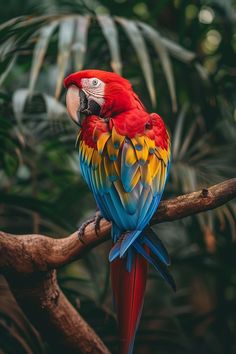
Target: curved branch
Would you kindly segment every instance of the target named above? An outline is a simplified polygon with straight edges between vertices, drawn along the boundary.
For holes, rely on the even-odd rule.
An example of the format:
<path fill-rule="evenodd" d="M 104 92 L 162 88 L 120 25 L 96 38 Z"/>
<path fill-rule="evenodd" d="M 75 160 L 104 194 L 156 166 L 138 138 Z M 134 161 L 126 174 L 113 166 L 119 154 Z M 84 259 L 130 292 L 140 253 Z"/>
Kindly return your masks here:
<path fill-rule="evenodd" d="M 67 237 L 59 239 L 49 237 L 41 235 L 24 235 L 15 237 L 15 236 L 0 231 L 0 269 L 3 271 L 13 271 L 21 273 L 31 273 L 37 271 L 47 271 L 61 266 L 81 257 L 85 252 L 108 239 L 108 235 L 111 228 L 111 223 L 102 218 L 98 238 L 95 232 L 95 228 L 93 222 L 86 227 L 84 239 L 87 243 L 83 243 L 77 238 L 77 231 Z M 155 224 L 175 220 L 201 212 L 219 207 L 232 199 L 236 196 L 236 177 L 206 189 L 183 195 L 173 199 L 161 201 L 159 206 L 150 223 Z"/>
<path fill-rule="evenodd" d="M 95 232 L 94 224 L 88 225 L 85 230 L 86 245 L 79 240 L 76 232 L 67 237 L 60 239 L 56 239 L 41 235 L 26 235 L 18 236 L 0 232 L 0 270 L 5 276 L 16 299 L 31 321 L 47 340 L 65 352 L 69 352 L 74 354 L 85 353 L 109 354 L 108 350 L 97 335 L 81 317 L 65 297 L 57 285 L 54 269 L 81 257 L 87 250 L 106 240 L 112 226 L 109 222 L 103 219 L 100 225 L 99 238 Z M 205 189 L 161 202 L 157 211 L 151 220 L 152 224 L 175 220 L 207 210 L 215 208 L 236 197 L 236 178 L 235 178 Z"/>
<path fill-rule="evenodd" d="M 51 345 L 55 353 L 86 354 L 84 353 L 97 354 L 108 354 L 110 353 L 101 340 L 90 326 L 85 321 L 67 299 L 57 284 L 56 270 L 48 272 L 38 273 L 31 274 L 27 276 L 23 276 L 7 275 L 6 278 L 13 294 L 18 303 L 31 322 Z"/>
<path fill-rule="evenodd" d="M 173 199 L 168 200 L 161 202 L 159 206 L 157 211 L 152 219 L 151 223 L 154 224 L 168 221 L 168 222 L 176 220 L 199 213 L 205 211 L 214 209 L 228 202 L 236 197 L 236 178 L 232 178 L 221 183 L 215 185 L 208 188 L 203 188 L 202 190 L 182 195 Z"/>

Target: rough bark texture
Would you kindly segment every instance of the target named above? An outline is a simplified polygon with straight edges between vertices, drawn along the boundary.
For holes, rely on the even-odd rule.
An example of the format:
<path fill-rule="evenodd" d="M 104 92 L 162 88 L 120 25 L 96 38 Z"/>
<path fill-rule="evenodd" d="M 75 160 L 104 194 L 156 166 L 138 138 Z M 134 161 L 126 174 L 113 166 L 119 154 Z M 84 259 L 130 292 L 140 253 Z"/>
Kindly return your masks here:
<path fill-rule="evenodd" d="M 215 185 L 211 187 L 202 189 L 202 190 L 179 196 L 173 199 L 167 200 L 162 201 L 159 206 L 157 211 L 153 217 L 151 223 L 155 224 L 168 221 L 172 221 L 196 214 L 202 212 L 216 208 L 226 203 L 236 197 L 236 178 L 232 178 L 221 183 Z"/>
<path fill-rule="evenodd" d="M 58 286 L 56 276 L 56 270 L 40 273 L 16 277 L 12 274 L 6 276 L 8 282 L 11 290 L 22 309 L 31 322 L 39 331 L 47 341 L 51 343 L 56 353 L 68 353 L 72 354 L 81 353 L 108 354 L 109 352 L 101 340 L 78 313 L 75 308 L 71 305 Z"/>
<path fill-rule="evenodd" d="M 11 270 L 21 273 L 30 273 L 40 271 L 47 271 L 61 266 L 81 257 L 85 252 L 108 239 L 108 235 L 111 228 L 111 223 L 102 218 L 100 225 L 100 229 L 97 237 L 94 223 L 89 224 L 86 228 L 84 237 L 85 243 L 78 240 L 77 231 L 67 237 L 58 239 L 36 234 L 32 235 L 12 235 L 0 231 L 0 270 L 4 271 Z M 183 195 L 173 199 L 161 201 L 159 206 L 150 223 L 155 224 L 175 220 L 218 207 L 233 199 L 236 195 L 236 178 L 234 178 L 203 190 Z"/>
<path fill-rule="evenodd" d="M 42 235 L 16 235 L 0 232 L 0 270 L 5 276 L 15 297 L 22 308 L 31 321 L 44 337 L 52 344 L 57 344 L 58 348 L 64 348 L 64 352 L 73 353 L 110 353 L 100 339 L 82 318 L 65 297 L 58 286 L 54 269 L 81 257 L 87 250 L 108 239 L 111 224 L 103 218 L 100 223 L 99 238 L 96 234 L 94 223 L 89 224 L 85 230 L 85 244 L 78 240 L 78 236 L 76 232 L 65 238 L 56 239 Z M 236 177 L 206 189 L 161 202 L 157 211 L 150 222 L 154 224 L 178 219 L 220 206 L 236 196 Z"/>

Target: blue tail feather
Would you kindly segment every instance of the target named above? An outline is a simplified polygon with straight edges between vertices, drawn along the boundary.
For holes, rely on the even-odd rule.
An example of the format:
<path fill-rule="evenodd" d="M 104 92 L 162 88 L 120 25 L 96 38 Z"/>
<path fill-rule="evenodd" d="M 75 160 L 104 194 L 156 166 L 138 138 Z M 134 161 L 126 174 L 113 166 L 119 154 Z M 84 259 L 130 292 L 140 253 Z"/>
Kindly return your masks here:
<path fill-rule="evenodd" d="M 142 230 L 136 230 L 134 231 L 129 232 L 131 233 L 127 233 L 122 241 L 120 249 L 120 257 L 124 256 L 125 253 L 128 249 L 133 243 L 142 232 Z"/>
<path fill-rule="evenodd" d="M 169 258 L 168 259 L 168 260 L 164 257 L 163 256 L 162 250 L 158 249 L 159 245 L 155 245 L 151 240 L 146 237 L 143 238 L 144 242 L 153 253 L 158 257 L 159 257 L 162 262 L 167 265 L 170 265 Z"/>
<path fill-rule="evenodd" d="M 167 283 L 171 286 L 174 291 L 176 291 L 176 285 L 174 280 L 170 273 L 168 271 L 166 266 L 164 265 L 159 261 L 155 259 L 154 259 L 150 256 L 149 255 L 138 241 L 135 241 L 133 245 L 134 247 L 137 251 L 139 253 L 150 263 L 154 266 L 154 267 L 160 274 L 163 278 L 163 279 L 167 281 Z"/>
<path fill-rule="evenodd" d="M 112 228 L 111 233 L 112 239 L 114 243 L 117 242 L 120 237 L 122 233 L 122 232 L 118 226 L 114 223 L 112 223 Z"/>
<path fill-rule="evenodd" d="M 170 261 L 168 253 L 161 241 L 151 228 L 148 228 L 144 230 L 136 230 L 126 233 L 123 239 L 120 238 L 114 245 L 111 250 L 109 254 L 109 261 L 111 262 L 119 257 L 121 258 L 126 257 L 126 263 L 127 271 L 130 272 L 132 268 L 134 252 L 138 252 L 150 263 L 154 266 L 154 267 L 173 289 L 176 290 L 176 286 L 173 278 L 168 271 L 167 267 L 170 263 Z M 143 245 L 147 246 L 151 252 L 151 255 L 148 254 Z M 120 233 L 123 232 L 119 230 Z"/>
<path fill-rule="evenodd" d="M 127 253 L 126 266 L 128 272 L 130 272 L 132 268 L 134 256 L 134 252 L 132 248 L 130 248 Z"/>
<path fill-rule="evenodd" d="M 145 231 L 145 235 L 143 239 L 145 243 L 150 249 L 162 262 L 168 266 L 169 264 L 170 266 L 170 260 L 169 255 L 165 247 L 162 242 L 159 238 L 150 227 Z"/>
<path fill-rule="evenodd" d="M 117 258 L 118 256 L 119 258 L 120 252 L 120 242 L 116 242 L 114 246 L 111 249 L 109 255 L 109 261 L 111 262 Z"/>

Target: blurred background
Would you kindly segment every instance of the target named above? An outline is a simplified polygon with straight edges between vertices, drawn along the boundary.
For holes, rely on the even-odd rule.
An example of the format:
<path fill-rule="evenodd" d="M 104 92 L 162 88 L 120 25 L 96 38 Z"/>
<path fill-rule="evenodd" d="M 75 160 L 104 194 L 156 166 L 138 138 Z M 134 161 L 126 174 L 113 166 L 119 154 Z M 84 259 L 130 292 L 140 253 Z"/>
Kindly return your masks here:
<path fill-rule="evenodd" d="M 61 237 L 73 231 L 87 218 L 94 214 L 95 204 L 91 194 L 81 177 L 78 165 L 78 154 L 75 144 L 77 129 L 68 119 L 65 108 L 65 93 L 62 80 L 67 74 L 85 68 L 112 70 L 122 74 L 132 82 L 134 88 L 150 111 L 157 111 L 164 119 L 172 135 L 172 167 L 164 198 L 168 198 L 199 189 L 235 176 L 236 165 L 236 3 L 232 0 L 170 1 L 112 0 L 9 0 L 1 7 L 0 42 L 0 229 L 12 233 L 40 233 Z M 144 309 L 136 341 L 134 353 L 183 354 L 236 354 L 236 233 L 235 220 L 236 202 L 231 202 L 221 208 L 178 221 L 154 226 L 156 231 L 170 252 L 172 260 L 171 270 L 176 280 L 178 291 L 174 294 L 155 271 L 150 269 Z M 101 337 L 112 352 L 117 353 L 116 323 L 112 305 L 107 256 L 110 246 L 109 241 L 91 251 L 81 260 L 74 262 L 60 270 L 58 274 L 60 286 L 73 304 Z M 15 303 L 4 280 L 0 277 L 0 352 L 5 354 L 34 353 L 54 354 L 52 348 L 40 338 Z"/>

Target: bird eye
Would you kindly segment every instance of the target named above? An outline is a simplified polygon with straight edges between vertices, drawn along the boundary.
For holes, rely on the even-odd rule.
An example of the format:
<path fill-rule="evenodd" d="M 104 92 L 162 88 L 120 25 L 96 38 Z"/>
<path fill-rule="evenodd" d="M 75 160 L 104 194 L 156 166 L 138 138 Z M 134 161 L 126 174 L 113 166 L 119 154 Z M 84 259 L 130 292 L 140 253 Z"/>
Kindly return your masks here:
<path fill-rule="evenodd" d="M 92 79 L 92 85 L 93 87 L 97 87 L 99 84 L 99 80 L 97 79 Z"/>

